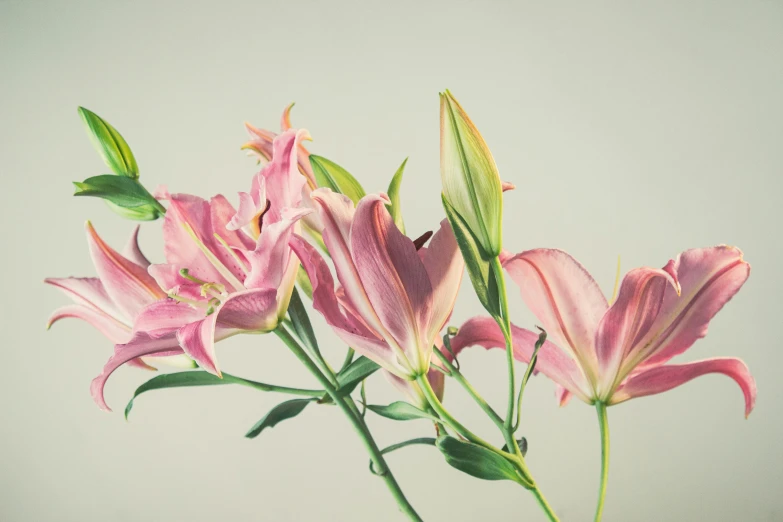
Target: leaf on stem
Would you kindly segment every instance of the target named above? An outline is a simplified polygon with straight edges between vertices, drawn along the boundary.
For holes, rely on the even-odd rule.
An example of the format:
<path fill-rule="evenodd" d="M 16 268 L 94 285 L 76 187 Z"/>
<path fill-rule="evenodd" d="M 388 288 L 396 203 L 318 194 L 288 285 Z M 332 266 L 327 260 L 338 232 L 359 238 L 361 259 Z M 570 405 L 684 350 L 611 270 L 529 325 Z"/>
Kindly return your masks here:
<path fill-rule="evenodd" d="M 246 433 L 245 437 L 253 439 L 258 436 L 264 429 L 273 427 L 283 421 L 294 417 L 300 414 L 305 408 L 309 404 L 316 400 L 315 398 L 309 398 L 307 399 L 295 399 L 286 401 L 277 405 L 273 408 L 258 422 Z"/>
<path fill-rule="evenodd" d="M 459 440 L 449 436 L 441 436 L 437 442 L 437 446 L 449 465 L 469 475 L 485 480 L 510 480 L 518 483 L 526 487 L 531 487 L 530 483 L 522 476 L 511 462 L 502 456 L 488 449 L 473 443 Z"/>
<path fill-rule="evenodd" d="M 395 224 L 402 233 L 405 234 L 405 229 L 400 202 L 400 190 L 404 169 L 408 159 L 406 158 L 400 166 L 392 179 L 388 188 L 387 193 L 390 203 L 387 207 Z"/>
<path fill-rule="evenodd" d="M 132 179 L 138 179 L 139 175 L 137 163 L 127 143 L 117 130 L 106 121 L 91 111 L 83 107 L 79 107 L 78 112 L 89 132 L 93 144 L 105 163 L 115 174 Z"/>
<path fill-rule="evenodd" d="M 367 408 L 378 415 L 394 420 L 403 421 L 421 419 L 425 419 L 441 423 L 440 419 L 406 402 L 398 401 L 387 405 L 368 405 Z"/>

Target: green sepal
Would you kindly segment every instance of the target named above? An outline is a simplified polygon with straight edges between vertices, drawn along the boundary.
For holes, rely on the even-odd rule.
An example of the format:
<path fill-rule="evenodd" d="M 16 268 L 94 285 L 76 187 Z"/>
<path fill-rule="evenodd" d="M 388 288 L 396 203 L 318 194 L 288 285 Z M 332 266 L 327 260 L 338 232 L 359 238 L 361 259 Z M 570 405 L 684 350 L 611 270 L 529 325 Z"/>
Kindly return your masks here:
<path fill-rule="evenodd" d="M 138 165 L 127 143 L 117 130 L 106 121 L 91 111 L 83 107 L 79 107 L 78 112 L 89 132 L 93 144 L 105 163 L 115 174 L 137 180 L 139 176 Z"/>
<path fill-rule="evenodd" d="M 486 252 L 460 215 L 454 209 L 444 196 L 442 196 L 443 205 L 465 262 L 474 289 L 479 300 L 486 310 L 497 320 L 501 317 L 500 299 L 497 281 L 492 261 L 493 257 Z"/>
<path fill-rule="evenodd" d="M 311 154 L 310 157 L 310 163 L 317 181 L 319 187 L 326 187 L 336 192 L 343 194 L 352 200 L 356 204 L 366 194 L 360 183 L 347 171 L 337 164 L 323 157 Z"/>
<path fill-rule="evenodd" d="M 437 441 L 436 445 L 449 465 L 469 475 L 485 480 L 510 480 L 518 483 L 526 487 L 531 487 L 530 483 L 522 477 L 514 465 L 504 457 L 488 449 L 473 443 L 459 440 L 449 436 L 442 436 Z"/>
<path fill-rule="evenodd" d="M 402 215 L 402 211 L 400 203 L 400 189 L 404 171 L 408 158 L 406 158 L 402 163 L 393 177 L 389 185 L 387 192 L 390 202 L 390 203 L 387 207 L 394 222 L 400 231 L 405 235 L 405 227 Z"/>
<path fill-rule="evenodd" d="M 367 408 L 378 415 L 394 420 L 403 421 L 422 419 L 427 419 L 436 422 L 441 422 L 438 418 L 406 402 L 398 401 L 387 405 L 368 405 Z"/>
<path fill-rule="evenodd" d="M 313 402 L 314 398 L 308 399 L 292 399 L 279 404 L 274 407 L 258 422 L 244 435 L 248 438 L 256 438 L 265 428 L 271 428 L 283 421 L 297 416 L 304 410 L 306 406 Z"/>

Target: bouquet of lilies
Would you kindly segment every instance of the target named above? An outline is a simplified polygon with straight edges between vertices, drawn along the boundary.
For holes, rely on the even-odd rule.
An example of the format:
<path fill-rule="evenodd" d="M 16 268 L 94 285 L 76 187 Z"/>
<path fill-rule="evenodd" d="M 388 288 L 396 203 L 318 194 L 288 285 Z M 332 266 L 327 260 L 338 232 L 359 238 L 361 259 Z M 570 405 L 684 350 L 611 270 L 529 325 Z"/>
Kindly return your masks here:
<path fill-rule="evenodd" d="M 138 248 L 138 225 L 122 251 L 114 250 L 87 222 L 87 240 L 97 277 L 47 278 L 74 301 L 52 313 L 48 325 L 69 317 L 85 320 L 114 343 L 113 353 L 91 384 L 91 395 L 99 407 L 110 412 L 103 390 L 111 374 L 123 364 L 150 371 L 164 365 L 178 369 L 149 379 L 133 394 L 173 387 L 235 384 L 294 396 L 275 407 L 246 434 L 250 438 L 313 405 L 337 406 L 354 428 L 371 458 L 370 471 L 384 481 L 403 514 L 413 520 L 422 520 L 404 494 L 385 459 L 387 453 L 414 444 L 434 445 L 449 465 L 480 480 L 511 480 L 532 494 L 549 520 L 558 520 L 526 462 L 527 441 L 518 435 L 523 394 L 530 376 L 539 372 L 555 383 L 557 403 L 564 406 L 572 396 L 596 408 L 602 442 L 600 484 L 595 520 L 601 519 L 608 475 L 609 445 L 607 407 L 635 398 L 667 391 L 706 373 L 722 373 L 737 382 L 744 396 L 746 417 L 754 407 L 757 386 L 742 360 L 726 357 L 683 363 L 669 363 L 706 335 L 709 322 L 745 283 L 751 269 L 738 248 L 724 245 L 686 250 L 660 268 L 638 267 L 617 280 L 614 293 L 608 300 L 585 268 L 563 250 L 540 248 L 515 254 L 503 249 L 502 212 L 504 197 L 513 197 L 513 184 L 502 181 L 487 144 L 456 99 L 447 91 L 441 95 L 440 155 L 444 219 L 418 239 L 406 236 L 399 195 L 405 164 L 395 174 L 386 193 L 368 194 L 351 174 L 332 161 L 309 153 L 304 144 L 310 133 L 293 127 L 287 107 L 279 134 L 247 125 L 251 138 L 243 147 L 265 164 L 233 204 L 221 194 L 208 199 L 159 187 L 151 192 L 140 183 L 138 165 L 125 139 L 107 121 L 82 107 L 79 112 L 97 149 L 112 172 L 75 183 L 77 196 L 101 197 L 121 217 L 141 221 L 162 220 L 164 262 L 152 264 Z M 221 371 L 216 343 L 241 333 L 275 334 L 318 382 L 312 390 L 253 381 Z M 471 346 L 506 350 L 508 403 L 491 406 L 468 380 L 459 363 L 460 351 Z M 462 387 L 497 427 L 502 445 L 483 438 L 449 412 L 442 402 L 446 381 Z M 380 449 L 365 421 L 367 411 L 396 421 L 427 420 L 427 435 Z M 457 327 L 448 325 L 465 271 L 486 315 L 474 317 Z M 319 312 L 345 345 L 341 363 L 326 360 L 308 315 Z M 387 405 L 366 405 L 363 382 L 377 372 L 400 392 L 400 400 Z M 513 324 L 506 294 L 509 278 L 542 327 L 530 329 Z"/>

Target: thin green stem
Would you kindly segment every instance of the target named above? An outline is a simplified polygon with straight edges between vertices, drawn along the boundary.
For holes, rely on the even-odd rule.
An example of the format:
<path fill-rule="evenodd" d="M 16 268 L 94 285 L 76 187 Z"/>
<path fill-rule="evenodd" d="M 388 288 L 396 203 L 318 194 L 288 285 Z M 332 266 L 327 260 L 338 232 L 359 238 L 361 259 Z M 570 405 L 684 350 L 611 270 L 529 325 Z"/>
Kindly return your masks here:
<path fill-rule="evenodd" d="M 382 477 L 388 488 L 396 500 L 401 511 L 407 515 L 412 521 L 423 522 L 405 496 L 393 475 L 358 410 L 350 397 L 343 397 L 310 358 L 305 351 L 285 327 L 281 325 L 274 331 L 278 336 L 294 354 L 316 378 L 337 405 L 343 411 L 362 440 L 373 462 L 374 468 L 378 475 Z"/>
<path fill-rule="evenodd" d="M 469 382 L 460 371 L 441 351 L 436 349 L 432 352 L 439 358 L 450 374 L 466 391 L 498 427 L 501 431 L 505 430 L 503 419 L 497 413 Z"/>
<path fill-rule="evenodd" d="M 515 456 L 499 449 L 472 432 L 457 420 L 445 409 L 432 388 L 426 375 L 417 377 L 418 383 L 423 392 L 425 397 L 432 408 L 435 412 L 443 421 L 447 425 L 464 438 L 472 442 L 488 449 L 508 459 L 514 460 Z"/>
<path fill-rule="evenodd" d="M 595 403 L 598 417 L 601 441 L 601 473 L 597 504 L 594 522 L 600 522 L 602 518 L 607 485 L 609 462 L 609 455 L 610 443 L 608 421 L 606 404 L 600 401 Z"/>
<path fill-rule="evenodd" d="M 515 392 L 515 373 L 513 351 L 513 341 L 511 335 L 511 329 L 510 318 L 508 308 L 508 300 L 504 274 L 501 262 L 499 257 L 493 258 L 493 269 L 498 287 L 500 304 L 500 308 L 502 321 L 497 321 L 502 331 L 506 345 L 506 353 L 508 373 L 508 400 L 507 411 L 505 419 L 505 427 L 508 432 L 512 433 L 514 418 Z M 511 437 L 513 440 L 513 432 Z"/>
<path fill-rule="evenodd" d="M 546 332 L 541 328 L 541 333 L 535 345 L 534 350 L 522 379 L 518 393 L 517 404 L 516 419 L 513 428 L 513 432 L 516 433 L 521 424 L 521 409 L 524 390 L 529 379 L 536 364 L 538 353 L 546 340 Z"/>

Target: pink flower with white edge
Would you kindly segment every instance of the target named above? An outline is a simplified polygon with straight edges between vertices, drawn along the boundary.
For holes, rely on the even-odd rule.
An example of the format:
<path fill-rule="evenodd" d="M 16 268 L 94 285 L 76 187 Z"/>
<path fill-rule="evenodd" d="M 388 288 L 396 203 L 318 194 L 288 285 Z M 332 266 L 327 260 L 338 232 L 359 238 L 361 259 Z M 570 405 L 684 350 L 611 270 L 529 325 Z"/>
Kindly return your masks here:
<path fill-rule="evenodd" d="M 179 349 L 190 355 L 205 371 L 221 376 L 215 350 L 215 342 L 240 333 L 261 333 L 273 330 L 285 315 L 294 285 L 299 262 L 287 246 L 300 218 L 313 210 L 299 207 L 304 179 L 297 171 L 297 146 L 307 131 L 286 131 L 274 140 L 274 157 L 254 179 L 249 193 L 240 193 L 240 205 L 237 211 L 221 194 L 207 201 L 196 196 L 181 194 L 171 195 L 163 226 L 165 263 L 149 266 L 149 273 L 161 288 L 165 288 L 169 298 L 146 307 L 136 319 L 132 340 L 115 346 L 115 353 L 92 384 L 92 396 L 101 407 L 108 409 L 103 397 L 103 390 L 107 379 L 116 368 L 138 357 Z"/>
<path fill-rule="evenodd" d="M 56 309 L 47 322 L 47 329 L 62 318 L 76 318 L 84 320 L 99 331 L 113 343 L 122 344 L 131 340 L 134 320 L 145 307 L 167 297 L 147 271 L 150 263 L 139 249 L 138 242 L 139 225 L 135 228 L 121 255 L 103 241 L 89 222 L 86 226 L 89 249 L 98 277 L 47 278 L 44 282 L 60 289 L 73 300 L 73 304 Z M 194 361 L 177 350 L 168 355 L 159 353 L 157 357 L 144 357 L 131 360 L 129 364 L 154 371 L 154 365 L 160 363 L 180 367 L 195 367 Z"/>
<path fill-rule="evenodd" d="M 665 392 L 702 375 L 720 373 L 732 378 L 743 392 L 746 418 L 753 409 L 756 397 L 756 384 L 744 362 L 736 358 L 724 357 L 671 365 L 672 358 L 684 352 L 707 333 L 708 323 L 739 290 L 749 276 L 750 268 L 738 248 L 726 246 L 686 250 L 661 269 L 643 267 L 632 270 L 623 279 L 616 300 L 610 305 L 589 273 L 568 254 L 560 250 L 542 249 L 528 251 L 512 256 L 504 253 L 503 266 L 520 288 L 522 297 L 547 332 L 549 340 L 539 350 L 536 369 L 558 384 L 558 400 L 562 406 L 574 395 L 588 404 L 599 402 L 611 405 L 639 397 Z M 451 343 L 455 351 L 476 343 L 488 348 L 504 346 L 503 337 L 493 319 L 477 317 L 466 322 Z M 525 329 L 512 327 L 515 359 L 528 362 L 538 335 Z"/>
<path fill-rule="evenodd" d="M 445 219 L 427 247 L 417 248 L 414 242 L 399 231 L 386 208 L 388 201 L 385 195 L 369 194 L 355 207 L 349 198 L 322 187 L 311 194 L 324 227 L 323 237 L 333 262 L 341 286 L 336 288 L 329 268 L 319 253 L 301 237 L 294 236 L 290 244 L 302 262 L 313 286 L 313 304 L 343 341 L 387 371 L 395 384 L 406 384 L 429 370 L 433 344 L 452 312 L 464 267 L 453 232 Z"/>

